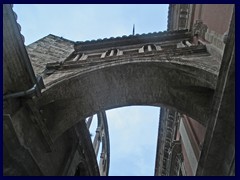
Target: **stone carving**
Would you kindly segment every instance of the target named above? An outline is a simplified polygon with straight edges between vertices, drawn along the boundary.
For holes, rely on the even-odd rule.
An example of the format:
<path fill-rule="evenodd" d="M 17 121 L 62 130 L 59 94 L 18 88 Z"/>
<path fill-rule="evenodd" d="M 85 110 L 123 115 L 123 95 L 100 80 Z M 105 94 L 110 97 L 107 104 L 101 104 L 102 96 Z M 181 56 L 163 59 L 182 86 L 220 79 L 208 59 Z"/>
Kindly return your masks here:
<path fill-rule="evenodd" d="M 194 35 L 198 34 L 198 36 L 204 39 L 205 39 L 205 33 L 206 33 L 208 28 L 207 25 L 203 24 L 202 20 L 196 20 L 196 22 L 193 27 L 193 32 L 192 30 L 193 34 Z"/>
<path fill-rule="evenodd" d="M 183 161 L 183 158 L 181 146 L 181 142 L 179 141 L 174 140 L 171 145 L 171 146 L 169 150 L 169 156 L 168 163 L 167 167 L 168 175 L 173 176 L 174 176 L 178 175 L 181 168 L 181 165 Z"/>

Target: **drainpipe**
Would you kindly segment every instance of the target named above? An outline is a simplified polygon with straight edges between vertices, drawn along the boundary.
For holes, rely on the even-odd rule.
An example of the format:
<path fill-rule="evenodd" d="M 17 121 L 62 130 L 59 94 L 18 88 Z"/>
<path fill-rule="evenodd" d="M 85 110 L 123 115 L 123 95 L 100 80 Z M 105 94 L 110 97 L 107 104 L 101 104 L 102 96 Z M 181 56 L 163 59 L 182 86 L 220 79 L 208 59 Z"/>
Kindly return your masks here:
<path fill-rule="evenodd" d="M 42 78 L 43 77 L 39 77 L 41 76 L 36 77 L 32 66 L 29 58 L 28 55 L 26 48 L 23 48 L 23 52 L 22 52 L 24 57 L 22 60 L 25 65 L 27 71 L 31 81 L 33 85 L 33 87 L 27 90 L 15 93 L 8 94 L 3 96 L 4 101 L 6 99 L 19 97 L 33 94 L 34 93 L 38 96 L 42 95 L 41 94 L 41 89 L 45 88 Z M 8 12 L 9 10 L 9 14 L 11 14 L 12 18 L 14 18 L 16 23 L 15 22 L 16 26 L 18 25 L 17 21 L 17 17 L 14 17 L 14 11 L 12 9 L 12 5 L 4 5 Z M 20 30 L 18 27 L 19 31 L 19 35 L 21 36 Z M 21 44 L 22 42 L 24 47 L 24 43 L 22 39 Z"/>
<path fill-rule="evenodd" d="M 33 87 L 27 90 L 14 93 L 8 94 L 3 96 L 3 100 L 5 100 L 11 98 L 15 98 L 24 96 L 35 95 L 39 96 L 39 93 L 41 93 L 41 89 L 45 88 L 42 77 L 40 76 L 36 77 L 38 78 L 34 77 L 38 80 L 37 81 L 33 86 Z"/>

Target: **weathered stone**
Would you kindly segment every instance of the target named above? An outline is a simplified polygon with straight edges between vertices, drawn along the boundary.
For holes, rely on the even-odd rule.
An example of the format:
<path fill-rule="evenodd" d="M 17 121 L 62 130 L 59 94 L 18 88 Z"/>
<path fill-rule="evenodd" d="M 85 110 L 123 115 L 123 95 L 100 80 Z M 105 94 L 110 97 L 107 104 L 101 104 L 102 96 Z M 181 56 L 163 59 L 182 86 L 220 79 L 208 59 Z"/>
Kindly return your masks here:
<path fill-rule="evenodd" d="M 235 173 L 235 153 L 234 132 L 230 130 L 234 127 L 234 114 L 232 110 L 234 106 L 234 67 L 235 63 L 234 44 L 234 32 L 229 31 L 229 41 L 226 45 L 223 61 L 220 68 L 220 59 L 210 52 L 202 42 L 191 44 L 191 31 L 185 30 L 179 30 L 116 38 L 112 38 L 94 41 L 74 42 L 53 35 L 49 35 L 28 46 L 27 48 L 35 73 L 43 76 L 46 88 L 42 93 L 42 97 L 30 96 L 12 97 L 4 101 L 4 175 L 107 175 L 108 169 L 102 173 L 102 166 L 98 167 L 96 157 L 84 119 L 95 114 L 113 108 L 131 105 L 144 105 L 161 106 L 190 116 L 207 128 L 207 136 L 212 137 L 204 142 L 202 154 L 197 171 L 197 175 L 216 175 L 220 170 L 223 175 Z M 36 82 L 34 74 L 13 13 L 9 5 L 4 5 L 4 94 L 30 89 Z M 157 160 L 159 160 L 155 174 L 169 175 L 177 173 L 176 169 L 169 167 L 178 162 L 174 160 L 169 162 L 169 157 L 175 158 L 179 155 L 179 147 L 172 146 L 171 141 L 173 134 L 171 127 L 175 126 L 170 117 L 169 121 L 163 122 L 167 130 L 158 142 L 165 144 L 158 151 Z M 181 8 L 177 29 L 189 27 L 187 16 L 192 6 L 186 5 L 173 6 Z M 224 149 L 220 150 L 218 156 L 213 155 L 223 144 L 228 155 L 223 157 Z M 110 150 L 104 150 L 101 163 L 104 167 L 105 156 Z M 189 47 L 176 45 L 184 41 L 188 43 Z M 229 121 L 225 122 L 227 118 L 225 112 L 230 115 Z M 221 135 L 224 135 L 224 143 L 221 142 Z M 169 148 L 173 153 L 169 155 Z M 171 23 L 171 28 L 176 27 Z M 162 172 L 158 171 L 160 166 Z M 164 131 L 164 127 L 159 128 Z M 217 166 L 213 164 L 219 162 Z"/>

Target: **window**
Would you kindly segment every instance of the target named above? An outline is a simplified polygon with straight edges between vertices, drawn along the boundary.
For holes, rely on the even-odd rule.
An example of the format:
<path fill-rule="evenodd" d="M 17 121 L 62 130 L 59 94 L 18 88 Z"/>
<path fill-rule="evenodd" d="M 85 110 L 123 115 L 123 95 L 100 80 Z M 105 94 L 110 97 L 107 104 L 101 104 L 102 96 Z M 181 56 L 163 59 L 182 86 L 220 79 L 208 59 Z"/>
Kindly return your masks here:
<path fill-rule="evenodd" d="M 107 51 L 102 54 L 101 57 L 102 58 L 108 57 L 117 56 L 123 55 L 123 51 L 121 51 L 118 49 L 111 49 Z"/>
<path fill-rule="evenodd" d="M 161 50 L 161 47 L 159 46 L 157 46 L 153 44 L 147 44 L 145 45 L 141 48 L 139 49 L 139 53 L 149 52 L 154 51 Z"/>

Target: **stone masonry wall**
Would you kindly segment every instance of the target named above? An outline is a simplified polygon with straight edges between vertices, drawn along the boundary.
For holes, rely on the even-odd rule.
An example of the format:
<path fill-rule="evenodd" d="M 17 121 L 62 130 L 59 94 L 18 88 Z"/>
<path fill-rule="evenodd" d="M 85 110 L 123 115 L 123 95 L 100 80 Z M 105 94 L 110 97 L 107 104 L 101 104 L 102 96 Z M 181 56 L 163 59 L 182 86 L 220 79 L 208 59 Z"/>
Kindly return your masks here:
<path fill-rule="evenodd" d="M 62 61 L 68 57 L 74 50 L 73 46 L 74 42 L 65 39 L 57 36 L 51 35 L 49 35 L 27 46 L 27 50 L 32 63 L 33 68 L 36 74 L 40 74 L 44 71 L 46 63 Z"/>

